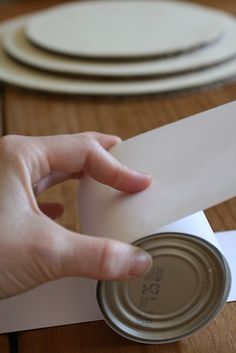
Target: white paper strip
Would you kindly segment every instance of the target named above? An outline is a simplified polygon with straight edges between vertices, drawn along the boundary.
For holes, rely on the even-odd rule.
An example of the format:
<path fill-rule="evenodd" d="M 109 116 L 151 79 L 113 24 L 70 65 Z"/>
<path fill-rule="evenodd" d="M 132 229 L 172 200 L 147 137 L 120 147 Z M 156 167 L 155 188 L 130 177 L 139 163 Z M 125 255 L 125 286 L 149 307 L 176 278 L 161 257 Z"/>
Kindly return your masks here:
<path fill-rule="evenodd" d="M 227 260 L 231 271 L 232 280 L 231 285 L 231 290 L 227 302 L 236 301 L 236 258 L 235 254 L 236 248 L 236 230 L 231 230 L 233 231 L 218 232 L 216 233 L 216 237 L 219 244 L 222 252 Z"/>
<path fill-rule="evenodd" d="M 96 281 L 79 278 L 67 278 L 48 283 L 21 295 L 0 301 L 0 333 L 19 331 L 30 329 L 85 322 L 94 321 L 101 319 L 101 315 L 96 300 Z"/>
<path fill-rule="evenodd" d="M 129 167 L 151 173 L 153 177 L 152 185 L 142 193 L 125 194 L 97 182 L 86 176 L 82 179 L 78 197 L 82 230 L 88 234 L 115 238 L 120 240 L 127 241 L 127 237 L 133 241 L 141 237 L 155 233 L 158 228 L 201 210 L 215 205 L 236 195 L 236 101 L 225 105 L 156 129 L 130 139 L 116 146 L 111 152 L 115 157 Z"/>
<path fill-rule="evenodd" d="M 18 296 L 0 301 L 0 333 L 19 331 L 30 329 L 85 322 L 100 320 L 102 319 L 96 300 L 96 282 L 88 279 L 74 278 L 67 278 L 46 284 L 40 287 Z M 216 233 L 217 240 L 224 255 L 227 259 L 231 270 L 232 280 L 231 290 L 228 301 L 236 301 L 236 261 L 234 256 L 236 245 L 236 231 L 229 231 L 227 232 Z M 212 230 L 205 218 L 201 216 L 201 213 L 197 213 L 189 218 L 189 217 L 184 220 L 178 220 L 176 226 L 180 232 L 183 226 L 186 233 L 187 227 L 197 235 L 206 233 L 211 235 Z M 165 226 L 158 231 L 165 231 Z M 169 231 L 172 226 L 168 224 Z M 191 222 L 187 221 L 191 218 Z M 213 242 L 215 237 L 212 237 Z M 201 219 L 200 223 L 197 221 Z"/>

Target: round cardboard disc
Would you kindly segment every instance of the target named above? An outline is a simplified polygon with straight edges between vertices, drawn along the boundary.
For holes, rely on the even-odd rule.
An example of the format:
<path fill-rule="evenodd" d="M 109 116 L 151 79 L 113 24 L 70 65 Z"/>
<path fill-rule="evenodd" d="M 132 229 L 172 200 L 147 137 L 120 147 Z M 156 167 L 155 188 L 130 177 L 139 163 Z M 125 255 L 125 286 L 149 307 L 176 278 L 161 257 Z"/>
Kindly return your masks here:
<path fill-rule="evenodd" d="M 175 1 L 130 0 L 106 1 L 97 1 L 75 2 L 55 7 L 33 16 L 28 22 L 25 29 L 27 37 L 37 45 L 51 51 L 63 54 L 84 57 L 122 59 L 126 58 L 135 59 L 163 55 L 174 55 L 188 50 L 192 50 L 208 44 L 218 39 L 223 33 L 221 18 L 219 11 L 198 5 Z"/>
<path fill-rule="evenodd" d="M 236 22 L 233 17 L 224 15 L 225 19 L 224 25 L 225 35 L 219 40 L 213 44 L 196 51 L 188 53 L 184 55 L 157 60 L 157 59 L 139 62 L 120 63 L 104 62 L 98 62 L 62 56 L 44 50 L 31 44 L 24 35 L 24 25 L 25 21 L 18 23 L 6 32 L 3 40 L 4 48 L 9 55 L 23 63 L 32 67 L 58 73 L 74 75 L 82 75 L 109 78 L 128 78 L 135 77 L 172 75 L 190 71 L 198 70 L 215 65 L 230 59 L 236 55 Z"/>
<path fill-rule="evenodd" d="M 47 92 L 70 94 L 93 95 L 102 95 L 111 96 L 117 95 L 121 96 L 130 95 L 174 92 L 205 87 L 212 84 L 221 83 L 236 78 L 236 59 L 227 62 L 198 72 L 158 79 L 157 78 L 132 81 L 110 81 L 78 79 L 77 78 L 61 76 L 54 74 L 48 73 L 28 67 L 10 58 L 5 52 L 3 48 L 3 40 L 4 34 L 11 26 L 15 24 L 17 20 L 13 20 L 4 23 L 0 28 L 0 81 L 17 86 Z"/>

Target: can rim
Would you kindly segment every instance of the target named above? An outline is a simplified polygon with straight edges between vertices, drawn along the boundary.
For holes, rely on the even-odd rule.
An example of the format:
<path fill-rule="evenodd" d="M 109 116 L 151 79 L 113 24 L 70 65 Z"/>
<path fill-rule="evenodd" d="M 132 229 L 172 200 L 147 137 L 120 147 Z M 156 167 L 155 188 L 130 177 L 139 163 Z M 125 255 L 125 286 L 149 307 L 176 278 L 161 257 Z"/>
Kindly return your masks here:
<path fill-rule="evenodd" d="M 96 292 L 97 300 L 104 319 L 107 324 L 117 333 L 122 336 L 136 342 L 150 344 L 162 344 L 175 342 L 188 337 L 200 329 L 205 327 L 212 322 L 215 318 L 220 312 L 225 304 L 229 294 L 231 286 L 231 272 L 227 260 L 217 247 L 211 243 L 206 240 L 195 235 L 190 234 L 181 232 L 162 232 L 158 233 L 154 233 L 150 235 L 140 238 L 131 244 L 136 246 L 144 240 L 147 240 L 153 236 L 164 235 L 180 235 L 189 237 L 198 242 L 203 244 L 212 250 L 220 260 L 222 265 L 223 272 L 225 276 L 225 286 L 218 304 L 213 311 L 208 314 L 205 319 L 191 329 L 186 333 L 170 338 L 160 339 L 154 340 L 150 340 L 133 335 L 125 332 L 121 329 L 119 329 L 115 323 L 111 319 L 107 313 L 103 304 L 102 300 L 101 290 L 103 283 L 109 281 L 98 281 Z"/>

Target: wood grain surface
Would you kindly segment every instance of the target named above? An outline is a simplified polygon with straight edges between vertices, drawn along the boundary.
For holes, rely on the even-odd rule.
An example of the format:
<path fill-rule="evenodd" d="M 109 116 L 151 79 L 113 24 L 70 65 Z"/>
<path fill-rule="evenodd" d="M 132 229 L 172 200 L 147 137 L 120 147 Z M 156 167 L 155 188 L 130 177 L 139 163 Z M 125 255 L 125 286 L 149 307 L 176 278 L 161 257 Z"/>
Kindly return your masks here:
<path fill-rule="evenodd" d="M 3 124 L 4 120 L 2 119 L 4 119 L 3 114 L 4 116 L 3 107 L 3 93 L 0 87 L 0 137 L 3 136 L 4 133 L 3 128 Z"/>
<path fill-rule="evenodd" d="M 70 325 L 71 326 L 50 329 L 36 330 L 26 333 L 20 335 L 18 340 L 19 344 L 19 353 L 45 352 L 50 353 L 72 353 L 76 352 L 87 353 L 176 353 L 230 353 L 236 352 L 235 335 L 235 327 L 236 319 L 230 319 L 233 315 L 236 317 L 236 304 L 227 304 L 224 310 L 209 327 L 200 331 L 189 338 L 176 343 L 161 345 L 145 345 L 129 341 L 117 335 L 103 322 L 98 322 L 90 324 Z"/>
<path fill-rule="evenodd" d="M 0 352 L 3 353 L 10 353 L 10 348 L 9 337 L 6 335 L 0 335 Z"/>
<path fill-rule="evenodd" d="M 3 98 L 4 110 L 4 125 L 6 133 L 29 135 L 33 136 L 79 132 L 88 130 L 92 130 L 119 135 L 124 139 L 157 127 L 220 105 L 236 99 L 236 84 L 230 84 L 223 87 L 212 88 L 204 92 L 190 93 L 174 96 L 152 96 L 112 99 L 100 99 L 85 97 L 43 94 L 9 87 L 5 87 Z M 236 303 L 226 304 L 221 314 L 206 328 L 195 334 L 191 337 L 177 343 L 157 346 L 134 343 L 124 339 L 111 331 L 104 322 L 98 322 L 43 329 L 23 332 L 18 334 L 18 353 L 86 353 L 90 352 L 99 353 L 139 353 L 143 352 L 174 353 L 236 353 Z M 76 207 L 75 196 L 77 185 L 76 181 L 70 181 L 54 187 L 40 196 L 40 200 L 61 201 L 65 206 L 65 212 L 59 222 L 67 228 L 79 231 L 79 219 Z M 210 209 L 206 213 L 214 230 L 236 229 L 236 198 Z M 7 7 L 3 12 L 0 7 L 0 19 L 42 7 L 47 7 L 52 1 L 41 1 L 30 2 L 24 1 L 16 6 Z M 226 10 L 236 14 L 236 0 L 198 0 L 199 3 Z"/>
<path fill-rule="evenodd" d="M 18 0 L 20 1 L 13 2 L 9 1 L 9 3 L 5 2 L 4 3 L 0 3 L 0 21 L 6 20 L 6 19 L 15 17 L 16 16 L 22 15 L 46 8 L 56 4 L 67 2 L 64 0 L 49 0 L 29 1 L 31 0 L 23 1 Z"/>

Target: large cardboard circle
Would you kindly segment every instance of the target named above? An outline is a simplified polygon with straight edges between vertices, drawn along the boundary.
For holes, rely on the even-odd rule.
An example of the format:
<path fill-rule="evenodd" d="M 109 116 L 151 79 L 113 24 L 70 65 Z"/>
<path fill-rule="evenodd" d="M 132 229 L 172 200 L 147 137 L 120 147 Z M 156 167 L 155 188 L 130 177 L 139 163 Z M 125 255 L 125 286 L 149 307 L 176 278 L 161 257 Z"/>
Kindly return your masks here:
<path fill-rule="evenodd" d="M 88 61 L 88 60 L 62 56 L 51 52 L 45 51 L 38 47 L 31 44 L 24 35 L 24 25 L 25 21 L 15 23 L 4 35 L 4 49 L 14 58 L 25 64 L 36 68 L 58 73 L 64 73 L 72 75 L 85 75 L 101 77 L 107 77 L 122 78 L 161 75 L 168 75 L 201 69 L 218 64 L 222 62 L 230 59 L 236 55 L 236 22 L 234 18 L 230 16 L 225 16 L 225 21 L 224 25 L 225 31 L 225 35 L 215 43 L 199 50 L 175 57 L 166 58 L 157 60 L 157 59 L 139 62 L 126 62 L 120 63 Z"/>
<path fill-rule="evenodd" d="M 55 7 L 33 16 L 26 25 L 26 33 L 28 38 L 36 44 L 45 49 L 59 53 L 83 57 L 104 58 L 138 58 L 162 55 L 173 55 L 188 50 L 195 49 L 214 41 L 223 34 L 220 12 L 203 6 L 190 4 L 186 2 L 170 1 L 136 0 L 127 0 L 111 1 L 97 1 L 75 2 Z"/>
<path fill-rule="evenodd" d="M 0 28 L 0 81 L 21 87 L 47 92 L 70 94 L 93 95 L 100 95 L 113 96 L 117 95 L 122 96 L 142 94 L 161 93 L 174 92 L 205 87 L 212 84 L 224 82 L 236 78 L 236 58 L 226 63 L 203 70 L 183 75 L 173 76 L 161 79 L 159 78 L 128 81 L 119 81 L 115 80 L 111 81 L 78 79 L 73 77 L 62 76 L 37 70 L 24 65 L 10 58 L 5 52 L 3 48 L 3 37 L 7 30 L 18 21 L 22 21 L 22 19 L 7 21 Z"/>

